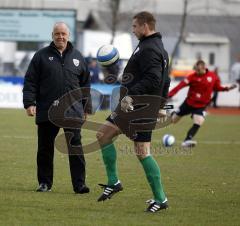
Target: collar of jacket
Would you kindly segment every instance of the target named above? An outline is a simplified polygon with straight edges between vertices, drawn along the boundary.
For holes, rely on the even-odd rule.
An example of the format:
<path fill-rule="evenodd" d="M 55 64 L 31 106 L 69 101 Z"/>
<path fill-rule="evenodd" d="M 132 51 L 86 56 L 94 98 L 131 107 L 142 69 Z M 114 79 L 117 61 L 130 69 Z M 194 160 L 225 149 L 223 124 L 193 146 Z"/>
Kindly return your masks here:
<path fill-rule="evenodd" d="M 151 35 L 142 37 L 140 40 L 140 42 L 141 42 L 147 39 L 157 37 L 162 38 L 161 34 L 158 32 L 155 33 Z"/>
<path fill-rule="evenodd" d="M 68 51 L 74 48 L 73 47 L 73 46 L 71 42 L 69 41 L 68 41 L 66 49 L 63 51 L 63 54 Z M 50 43 L 50 47 L 54 48 L 55 49 L 59 52 L 59 51 L 56 47 L 53 41 Z"/>

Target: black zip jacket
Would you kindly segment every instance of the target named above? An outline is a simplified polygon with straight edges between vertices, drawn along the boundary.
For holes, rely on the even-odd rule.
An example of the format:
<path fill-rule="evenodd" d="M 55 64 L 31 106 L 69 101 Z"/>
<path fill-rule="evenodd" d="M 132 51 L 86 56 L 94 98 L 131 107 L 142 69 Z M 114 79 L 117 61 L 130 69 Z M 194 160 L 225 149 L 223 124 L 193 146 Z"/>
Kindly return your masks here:
<path fill-rule="evenodd" d="M 26 109 L 30 106 L 36 106 L 36 123 L 48 121 L 48 111 L 53 102 L 57 100 L 69 91 L 77 89 L 81 87 L 90 87 L 90 78 L 88 69 L 83 57 L 79 51 L 73 48 L 72 44 L 68 42 L 66 50 L 61 54 L 56 48 L 53 42 L 50 45 L 36 52 L 34 56 L 31 61 L 25 76 L 24 82 L 23 93 L 23 100 L 24 108 Z M 91 105 L 89 104 L 86 106 L 84 106 L 84 111 L 90 114 L 91 110 Z M 83 100 L 82 104 L 85 104 Z M 90 101 L 86 102 L 89 103 Z"/>
<path fill-rule="evenodd" d="M 157 95 L 162 97 L 167 98 L 168 91 L 170 83 L 169 73 L 168 68 L 169 62 L 168 55 L 163 45 L 162 40 L 160 33 L 155 33 L 151 35 L 143 38 L 142 38 L 139 43 L 129 60 L 126 66 L 123 74 L 124 78 L 124 85 L 128 90 L 128 95 L 145 95 L 143 94 L 152 95 Z"/>

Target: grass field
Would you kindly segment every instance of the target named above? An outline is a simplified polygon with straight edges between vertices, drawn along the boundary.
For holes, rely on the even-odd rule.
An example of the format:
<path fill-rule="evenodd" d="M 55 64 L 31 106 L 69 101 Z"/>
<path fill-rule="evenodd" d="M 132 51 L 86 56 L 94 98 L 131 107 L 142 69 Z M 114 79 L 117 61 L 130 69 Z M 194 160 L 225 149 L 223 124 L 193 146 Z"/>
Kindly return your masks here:
<path fill-rule="evenodd" d="M 170 226 L 210 226 L 214 225 L 221 226 L 240 225 L 240 169 L 239 165 L 240 155 L 240 116 L 219 116 L 209 115 L 206 122 L 196 137 L 199 143 L 197 147 L 186 152 L 180 148 L 180 142 L 184 137 L 191 123 L 190 118 L 186 118 L 176 125 L 154 132 L 153 141 L 153 147 L 154 155 L 161 167 L 162 177 L 170 206 L 168 210 L 156 215 L 145 213 L 145 200 L 152 198 L 150 190 L 147 185 L 141 165 L 131 151 L 132 147 L 130 142 L 123 136 L 119 137 L 116 142 L 119 149 L 118 156 L 119 175 L 124 187 L 124 191 L 105 203 L 97 203 L 96 200 L 101 192 L 97 184 L 106 182 L 104 169 L 100 152 L 94 152 L 85 156 L 87 163 L 87 183 L 92 191 L 86 195 L 76 195 L 72 192 L 67 156 L 55 150 L 55 168 L 54 185 L 51 193 L 38 193 L 34 192 L 37 186 L 36 173 L 36 129 L 33 119 L 26 117 L 24 110 L 0 110 L 0 221 L 1 226 L 15 225 L 30 226 L 60 225 L 103 226 L 153 226 L 157 225 Z M 178 141 L 173 148 L 165 149 L 161 146 L 161 136 L 166 133 L 172 133 Z M 92 132 L 83 131 L 84 143 L 94 141 L 96 135 Z M 99 112 L 91 119 L 102 121 L 108 112 Z"/>

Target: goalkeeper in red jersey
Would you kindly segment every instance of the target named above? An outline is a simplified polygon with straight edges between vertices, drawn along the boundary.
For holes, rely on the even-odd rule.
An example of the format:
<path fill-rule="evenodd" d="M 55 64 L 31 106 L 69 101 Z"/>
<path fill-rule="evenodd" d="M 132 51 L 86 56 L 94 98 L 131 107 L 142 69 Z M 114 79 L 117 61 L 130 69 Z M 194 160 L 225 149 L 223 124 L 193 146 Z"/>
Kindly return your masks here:
<path fill-rule="evenodd" d="M 193 125 L 188 131 L 185 139 L 182 144 L 182 147 L 193 147 L 198 143 L 192 139 L 199 129 L 205 120 L 205 110 L 211 100 L 211 96 L 213 91 L 228 91 L 233 89 L 238 85 L 234 84 L 230 86 L 221 86 L 220 81 L 218 77 L 215 73 L 211 72 L 207 69 L 204 61 L 200 60 L 196 62 L 195 68 L 195 72 L 190 75 L 169 92 L 168 97 L 170 98 L 176 94 L 179 90 L 189 85 L 188 93 L 186 98 L 177 111 L 172 113 L 172 122 L 177 123 L 181 118 L 181 117 L 186 115 L 191 114 L 193 121 Z"/>

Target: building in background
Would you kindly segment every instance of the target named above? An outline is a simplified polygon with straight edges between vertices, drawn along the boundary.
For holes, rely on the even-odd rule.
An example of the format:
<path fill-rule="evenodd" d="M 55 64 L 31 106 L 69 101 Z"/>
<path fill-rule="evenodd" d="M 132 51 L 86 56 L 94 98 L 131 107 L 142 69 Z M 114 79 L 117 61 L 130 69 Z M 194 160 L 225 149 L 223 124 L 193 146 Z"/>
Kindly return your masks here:
<path fill-rule="evenodd" d="M 184 75 L 184 69 L 188 70 L 191 66 L 192 62 L 201 57 L 212 67 L 218 67 L 220 76 L 223 82 L 229 79 L 228 73 L 231 65 L 234 61 L 235 57 L 240 51 L 239 42 L 240 44 L 240 0 L 188 0 L 188 4 L 186 26 L 183 39 L 177 51 L 176 60 L 174 63 L 175 69 L 181 68 Z M 109 4 L 115 0 L 71 0 L 71 5 L 68 0 L 0 0 L 0 4 L 1 10 L 12 8 L 16 9 L 47 10 L 74 10 L 76 13 L 76 21 L 74 35 L 76 35 L 75 43 L 77 47 L 85 53 L 91 52 L 93 55 L 95 47 L 88 50 L 87 44 L 87 40 L 82 37 L 87 36 L 91 33 L 93 34 L 92 40 L 97 40 L 100 46 L 100 39 L 98 37 L 103 31 L 108 38 L 111 33 L 111 23 L 112 13 Z M 165 45 L 170 55 L 179 35 L 183 10 L 184 0 L 140 0 L 136 1 L 130 0 L 120 0 L 120 4 L 118 14 L 118 21 L 116 25 L 118 36 L 128 36 L 127 40 L 131 39 L 133 48 L 138 41 L 131 36 L 131 19 L 133 14 L 141 10 L 149 10 L 156 14 L 158 25 L 157 29 L 161 31 Z M 49 41 L 40 41 L 24 40 L 15 42 L 3 39 L 0 43 L 0 75 L 23 75 L 30 59 L 33 53 Z M 118 48 L 122 48 L 126 45 L 127 52 L 131 52 L 129 41 L 123 41 L 127 43 L 122 45 Z M 39 25 L 33 24 L 37 27 Z"/>
<path fill-rule="evenodd" d="M 230 67 L 234 61 L 237 54 L 240 53 L 240 0 L 140 0 L 136 1 L 132 0 L 119 0 L 120 4 L 116 12 L 115 35 L 114 44 L 119 50 L 122 59 L 127 60 L 138 41 L 132 34 L 131 27 L 132 16 L 137 12 L 144 10 L 149 10 L 155 14 L 157 21 L 157 28 L 163 35 L 163 41 L 167 50 L 171 55 L 180 33 L 181 22 L 183 11 L 184 2 L 188 2 L 186 22 L 182 40 L 177 49 L 175 60 L 173 62 L 173 72 L 178 74 L 180 77 L 185 76 L 190 72 L 195 61 L 200 58 L 204 59 L 212 69 L 218 66 L 220 78 L 224 83 L 228 80 Z M 113 31 L 113 12 L 109 4 L 115 2 L 115 0 L 25 0 L 0 0 L 0 107 L 17 108 L 22 108 L 22 83 L 23 79 L 18 77 L 24 75 L 29 63 L 29 62 L 36 50 L 48 44 L 51 40 L 49 29 L 54 21 L 66 20 L 65 16 L 56 17 L 59 12 L 73 13 L 74 21 L 71 27 L 72 39 L 74 43 L 85 55 L 85 57 L 94 57 L 98 48 L 107 42 L 111 42 Z M 220 96 L 218 105 L 223 106 L 239 106 L 239 100 L 238 91 L 236 91 Z M 20 20 L 10 16 L 7 20 L 3 19 L 7 9 L 13 9 L 22 11 L 22 16 L 30 14 L 33 17 L 20 25 Z M 102 87 L 100 83 L 93 87 L 100 91 L 103 95 L 110 96 L 113 86 Z M 44 22 L 44 16 L 36 20 L 36 16 L 41 14 L 48 15 L 52 22 Z M 45 34 L 49 35 L 44 37 L 40 36 Z M 21 32 L 21 28 L 27 29 Z M 7 34 L 10 38 L 4 37 Z M 49 14 L 50 10 L 54 13 Z"/>
<path fill-rule="evenodd" d="M 240 50 L 239 44 L 240 42 L 240 16 L 231 17 L 225 16 L 212 16 L 188 15 L 186 22 L 186 26 L 183 39 L 177 50 L 176 59 L 172 68 L 181 70 L 180 75 L 182 76 L 189 73 L 193 66 L 194 62 L 200 58 L 206 61 L 210 68 L 211 69 L 218 67 L 220 76 L 222 81 L 225 82 L 229 80 L 229 68 L 234 61 L 235 57 Z M 157 28 L 163 35 L 163 41 L 166 49 L 171 53 L 177 40 L 181 24 L 181 15 L 174 15 L 163 14 L 159 15 L 156 15 L 157 23 Z M 98 31 L 101 30 L 108 31 L 110 30 L 108 18 L 109 15 L 105 12 L 101 11 L 90 12 L 85 28 Z M 119 18 L 119 22 L 117 27 L 119 31 L 131 33 L 131 23 L 132 13 L 120 13 Z M 136 46 L 137 40 L 132 35 L 133 46 Z"/>

